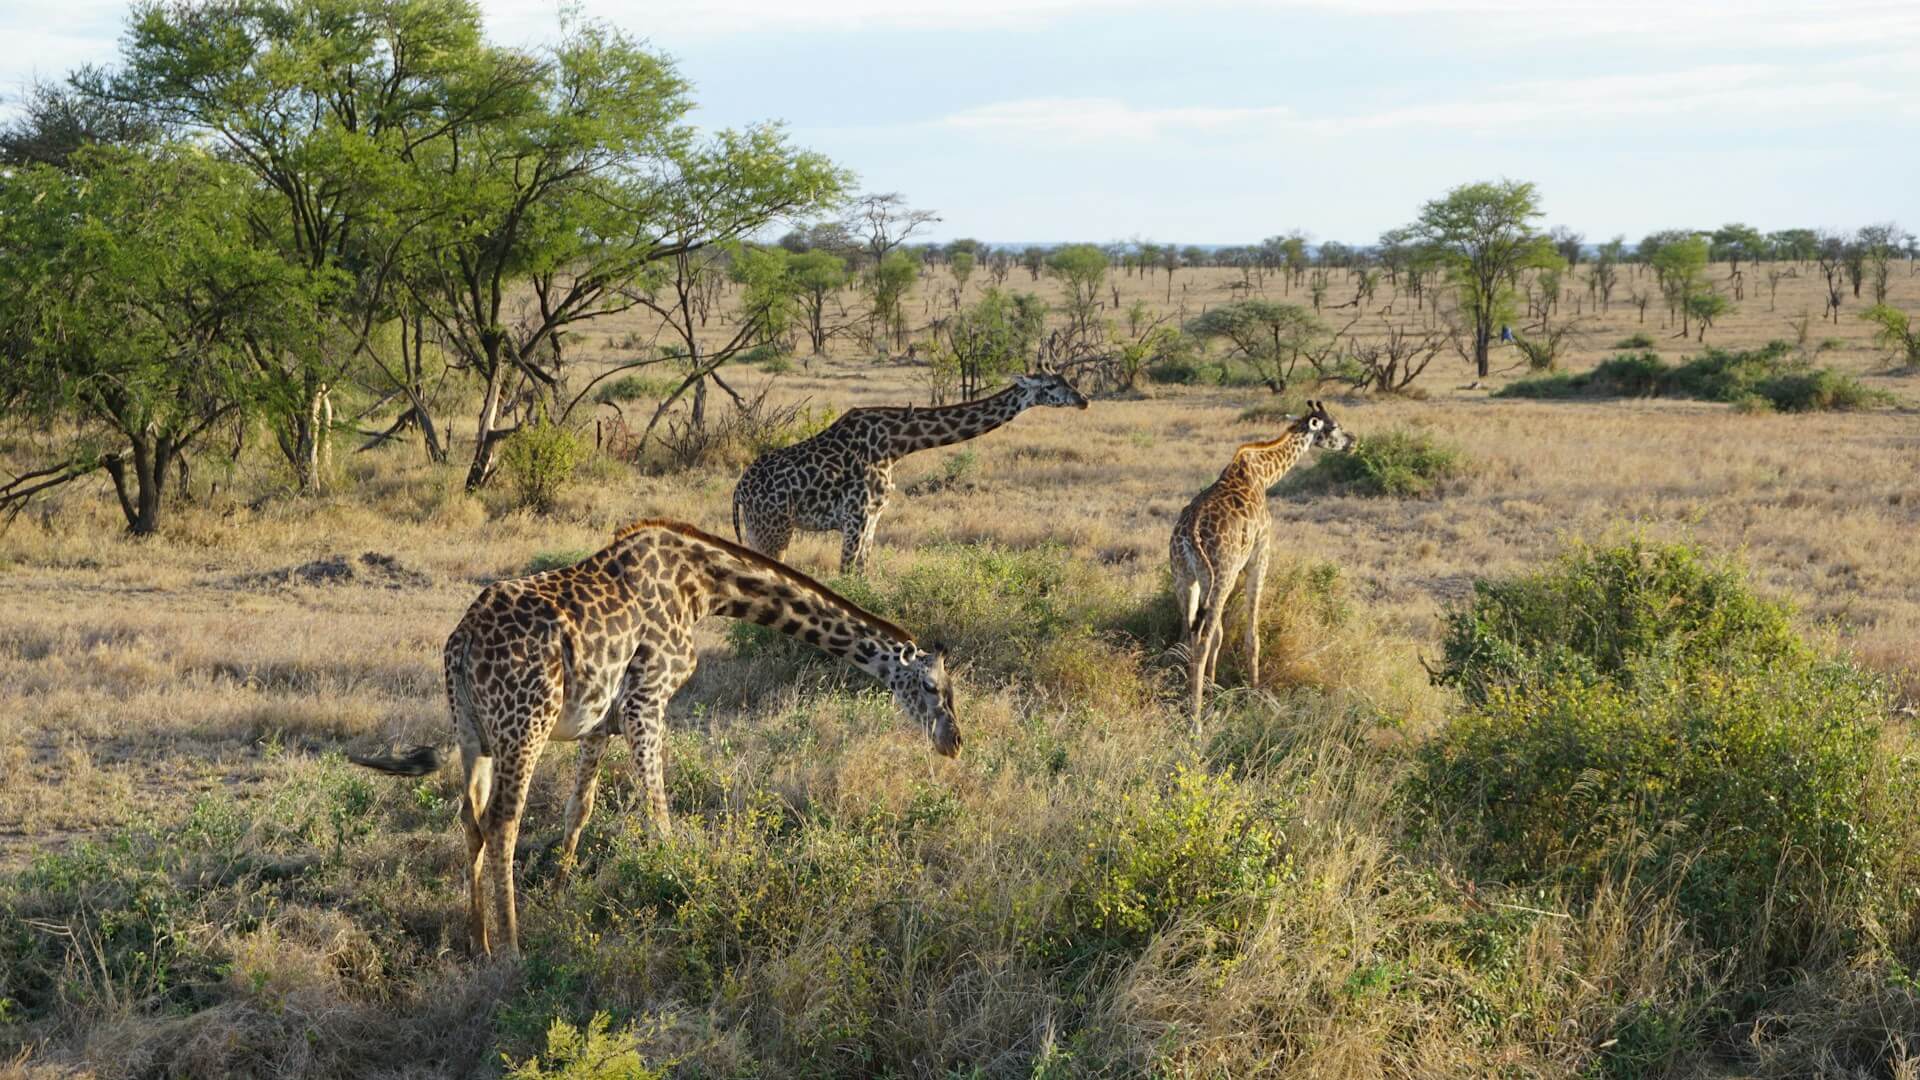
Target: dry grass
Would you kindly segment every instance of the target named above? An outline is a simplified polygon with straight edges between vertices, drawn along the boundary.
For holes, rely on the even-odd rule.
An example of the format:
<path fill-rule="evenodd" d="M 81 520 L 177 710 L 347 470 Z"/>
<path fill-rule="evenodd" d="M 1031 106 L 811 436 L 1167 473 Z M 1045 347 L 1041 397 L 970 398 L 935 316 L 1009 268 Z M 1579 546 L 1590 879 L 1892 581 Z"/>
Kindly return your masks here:
<path fill-rule="evenodd" d="M 672 708 L 669 780 L 684 834 L 664 850 L 639 831 L 623 755 L 587 843 L 591 872 L 562 892 L 536 850 L 525 891 L 532 963 L 512 972 L 463 960 L 449 781 L 357 787 L 336 752 L 386 739 L 432 741 L 444 731 L 437 650 L 481 582 L 522 572 L 538 554 L 593 549 L 627 519 L 666 515 L 727 534 L 730 473 L 650 474 L 602 460 L 542 518 L 460 494 L 457 467 L 428 465 L 410 445 L 343 457 L 329 495 L 293 498 L 272 462 L 251 458 L 144 542 L 123 537 L 105 491 L 76 485 L 0 534 L 0 803 L 0 896 L 48 905 L 58 890 L 17 877 L 33 860 L 120 835 L 126 860 L 195 899 L 177 912 L 178 983 L 142 983 L 79 947 L 58 1002 L 0 1031 L 27 1041 L 19 1075 L 458 1075 L 496 1069 L 495 1046 L 528 1057 L 553 1014 L 583 1021 L 597 1006 L 635 1020 L 646 1056 L 696 1075 L 1120 1075 L 1559 1075 L 1599 1067 L 1637 1001 L 1682 1015 L 1715 976 L 1659 896 L 1610 894 L 1569 918 L 1565 896 L 1480 896 L 1443 852 L 1408 846 L 1395 799 L 1407 745 L 1448 708 L 1416 663 L 1474 577 L 1529 569 L 1568 540 L 1634 530 L 1740 554 L 1758 585 L 1871 666 L 1920 688 L 1920 508 L 1913 380 L 1887 370 L 1866 325 L 1844 315 L 1821 359 L 1906 402 L 1896 410 L 1836 416 L 1745 415 L 1701 402 L 1491 402 L 1457 360 L 1435 365 L 1415 397 L 1331 398 L 1350 431 L 1421 430 L 1458 449 L 1473 468 L 1436 498 L 1402 500 L 1280 493 L 1273 499 L 1283 570 L 1335 564 L 1352 614 L 1341 624 L 1274 624 L 1273 685 L 1226 695 L 1204 743 L 1178 736 L 1172 662 L 1108 624 L 1098 638 L 1140 671 L 1145 697 L 1103 696 L 1098 675 L 1064 697 L 1017 675 L 966 675 L 967 758 L 941 763 L 854 677 L 728 649 L 717 624 L 703 630 L 703 668 Z M 947 544 L 1055 551 L 1099 576 L 1118 617 L 1157 601 L 1172 517 L 1241 443 L 1273 432 L 1238 418 L 1265 390 L 1158 387 L 1081 412 L 1040 410 L 973 444 L 910 458 L 895 474 L 903 493 L 879 529 L 877 584 L 932 565 Z M 1119 844 L 1179 804 L 1184 769 L 1212 778 L 1196 804 L 1276 831 L 1284 857 L 1254 908 L 1180 908 L 1134 944 L 1070 955 L 1044 935 L 1080 917 L 1087 844 Z M 1913 989 L 1859 972 L 1779 998 L 1771 1022 L 1648 1060 L 1659 1070 L 1857 1068 L 1914 1023 Z M 841 407 L 925 399 L 919 368 L 842 352 L 799 373 L 734 377 L 778 400 Z M 1731 347 L 1788 335 L 1784 315 L 1818 303 L 1805 273 L 1767 310 L 1763 284 L 1708 339 Z M 418 579 L 280 580 L 279 572 L 363 551 L 391 555 Z M 1591 367 L 1638 327 L 1628 304 L 1583 320 L 1570 366 Z M 556 832 L 570 750 L 544 761 L 529 822 L 536 843 Z M 1178 273 L 1171 305 L 1191 313 L 1232 297 L 1230 271 Z M 788 558 L 823 573 L 837 558 L 837 538 L 803 536 Z M 1121 278 L 1121 298 L 1166 305 L 1165 278 Z M 1377 334 L 1405 304 L 1384 287 L 1358 331 Z M 1894 301 L 1920 309 L 1920 280 L 1899 268 Z M 615 359 L 636 325 L 608 325 L 600 360 Z M 1045 670 L 1067 680 L 1085 656 L 1046 653 Z M 935 483 L 958 453 L 975 455 L 962 483 Z"/>

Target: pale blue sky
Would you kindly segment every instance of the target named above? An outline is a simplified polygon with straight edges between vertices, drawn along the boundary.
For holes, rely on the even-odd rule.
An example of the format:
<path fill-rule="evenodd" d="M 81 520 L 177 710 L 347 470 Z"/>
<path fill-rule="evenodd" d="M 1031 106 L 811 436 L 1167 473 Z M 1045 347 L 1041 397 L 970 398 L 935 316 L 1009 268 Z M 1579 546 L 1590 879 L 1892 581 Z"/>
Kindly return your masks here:
<path fill-rule="evenodd" d="M 797 140 L 857 171 L 867 190 L 897 190 L 946 218 L 935 235 L 1003 241 L 1130 238 L 1203 243 L 1241 242 L 1299 227 L 1315 237 L 1364 244 L 1455 183 L 1506 176 L 1539 183 L 1551 223 L 1567 223 L 1592 237 L 1743 220 L 1767 230 L 1798 225 L 1845 227 L 1889 219 L 1920 228 L 1920 0 L 1259 0 L 1249 3 L 1079 0 L 684 0 L 673 5 L 583 0 L 582 12 L 620 25 L 676 57 L 697 88 L 703 125 L 784 119 Z M 13 97 L 30 78 L 113 57 L 125 6 L 96 0 L 12 0 L 0 9 L 0 93 Z M 541 0 L 482 3 L 496 40 L 525 43 L 553 33 L 557 6 Z"/>

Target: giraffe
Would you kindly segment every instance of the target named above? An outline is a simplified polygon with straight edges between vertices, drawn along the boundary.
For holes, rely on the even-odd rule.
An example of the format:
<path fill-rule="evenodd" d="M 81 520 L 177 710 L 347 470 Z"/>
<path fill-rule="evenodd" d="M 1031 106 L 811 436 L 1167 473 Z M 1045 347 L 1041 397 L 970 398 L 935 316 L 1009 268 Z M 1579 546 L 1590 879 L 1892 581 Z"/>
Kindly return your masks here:
<path fill-rule="evenodd" d="M 1272 525 L 1265 492 L 1315 445 L 1334 451 L 1348 450 L 1353 440 L 1318 402 L 1309 401 L 1307 414 L 1295 420 L 1277 439 L 1241 445 L 1215 482 L 1196 496 L 1180 513 L 1169 544 L 1176 600 L 1184 610 L 1184 633 L 1188 649 L 1193 723 L 1198 733 L 1204 689 L 1213 679 L 1224 634 L 1224 608 L 1243 569 L 1248 572 L 1246 595 L 1250 680 L 1257 682 L 1259 667 L 1258 618 L 1272 540 Z"/>
<path fill-rule="evenodd" d="M 448 638 L 443 655 L 446 689 L 464 774 L 464 800 L 459 816 L 466 836 L 469 928 L 476 951 L 492 954 L 483 892 L 490 864 L 494 920 L 506 952 L 518 951 L 513 859 L 525 801 L 536 761 L 549 740 L 581 742 L 575 778 L 567 809 L 559 864 L 565 874 L 593 806 L 600 762 L 611 735 L 626 736 L 643 779 L 649 816 L 661 835 L 670 829 L 664 774 L 664 731 L 667 702 L 694 672 L 693 627 L 708 613 L 756 622 L 807 642 L 874 675 L 889 688 L 898 707 L 922 728 L 939 754 L 956 757 L 962 745 L 942 649 L 923 651 L 905 631 L 778 562 L 683 523 L 644 519 L 621 530 L 609 546 L 575 565 L 492 584 L 482 591 Z M 356 763 L 397 775 L 422 776 L 442 766 L 441 749 L 427 745 L 402 753 L 352 756 Z"/>
<path fill-rule="evenodd" d="M 735 538 L 771 558 L 782 558 L 795 530 L 837 532 L 842 536 L 840 572 L 864 571 L 870 560 L 877 522 L 893 490 L 891 468 L 901 458 L 918 451 L 967 441 L 998 428 L 1029 408 L 1039 406 L 1088 408 L 1088 400 L 1059 374 L 1046 372 L 1018 376 L 1010 387 L 992 396 L 957 405 L 931 408 L 881 407 L 852 409 L 813 438 L 762 455 L 747 468 L 736 487 L 733 500 Z"/>

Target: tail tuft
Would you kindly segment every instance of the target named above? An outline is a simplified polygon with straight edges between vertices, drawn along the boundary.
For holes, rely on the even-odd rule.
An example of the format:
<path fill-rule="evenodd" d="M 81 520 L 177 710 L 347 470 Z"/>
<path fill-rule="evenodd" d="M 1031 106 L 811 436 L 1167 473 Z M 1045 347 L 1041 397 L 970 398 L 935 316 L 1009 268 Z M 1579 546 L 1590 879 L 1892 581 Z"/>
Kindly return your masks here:
<path fill-rule="evenodd" d="M 418 746 L 404 752 L 369 755 L 348 754 L 349 761 L 387 774 L 415 777 L 428 775 L 438 770 L 443 764 L 442 752 L 436 746 Z"/>
<path fill-rule="evenodd" d="M 737 490 L 732 503 L 732 521 L 737 543 L 743 543 L 740 524 L 740 500 Z"/>

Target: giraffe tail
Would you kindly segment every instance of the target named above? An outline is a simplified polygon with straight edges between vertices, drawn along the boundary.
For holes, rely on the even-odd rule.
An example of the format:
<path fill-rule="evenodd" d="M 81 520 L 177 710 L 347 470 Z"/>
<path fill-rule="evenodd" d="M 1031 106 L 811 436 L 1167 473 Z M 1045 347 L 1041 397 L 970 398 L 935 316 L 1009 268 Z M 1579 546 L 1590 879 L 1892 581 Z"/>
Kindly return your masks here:
<path fill-rule="evenodd" d="M 740 524 L 740 496 L 737 487 L 732 502 L 732 521 L 737 543 L 743 543 Z"/>
<path fill-rule="evenodd" d="M 431 746 L 417 746 L 404 752 L 364 755 L 349 753 L 348 758 L 352 763 L 388 774 L 413 777 L 424 776 L 437 771 L 444 763 L 444 757 L 439 747 Z"/>
<path fill-rule="evenodd" d="M 1199 629 L 1199 618 L 1202 595 L 1201 583 L 1196 579 L 1187 584 L 1184 601 L 1186 613 L 1185 626 L 1188 635 L 1196 634 Z"/>

